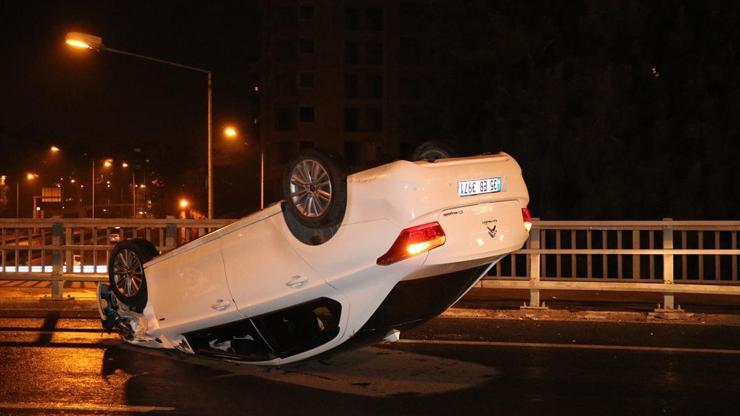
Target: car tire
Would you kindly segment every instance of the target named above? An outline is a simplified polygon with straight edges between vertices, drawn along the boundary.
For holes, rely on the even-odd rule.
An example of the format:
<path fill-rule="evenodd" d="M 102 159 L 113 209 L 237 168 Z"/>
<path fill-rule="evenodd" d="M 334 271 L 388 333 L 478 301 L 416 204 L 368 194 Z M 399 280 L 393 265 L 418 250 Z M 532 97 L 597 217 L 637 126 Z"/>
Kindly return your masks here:
<path fill-rule="evenodd" d="M 429 141 L 423 143 L 416 147 L 411 156 L 412 161 L 423 161 L 433 162 L 439 159 L 455 157 L 457 154 L 452 148 L 452 147 L 444 143 L 437 141 Z"/>
<path fill-rule="evenodd" d="M 321 152 L 313 149 L 309 149 L 302 152 L 289 163 L 283 177 L 283 194 L 285 201 L 285 210 L 303 226 L 316 229 L 330 227 L 337 225 L 342 221 L 346 209 L 347 197 L 346 171 L 339 157 Z"/>
<path fill-rule="evenodd" d="M 147 284 L 143 266 L 148 261 L 157 256 L 158 252 L 154 245 L 145 239 L 132 239 L 119 242 L 111 252 L 108 265 L 109 280 L 112 291 L 119 300 L 133 311 L 142 312 L 147 302 Z"/>

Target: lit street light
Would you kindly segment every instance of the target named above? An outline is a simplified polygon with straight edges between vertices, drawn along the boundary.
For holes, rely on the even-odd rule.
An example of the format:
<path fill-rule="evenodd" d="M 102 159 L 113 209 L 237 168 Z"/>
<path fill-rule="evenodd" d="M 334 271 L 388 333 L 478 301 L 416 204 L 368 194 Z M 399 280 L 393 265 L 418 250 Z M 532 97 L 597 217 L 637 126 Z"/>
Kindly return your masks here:
<path fill-rule="evenodd" d="M 181 209 L 187 209 L 189 205 L 189 201 L 185 198 L 181 198 L 179 201 L 179 205 Z"/>
<path fill-rule="evenodd" d="M 20 180 L 16 180 L 16 218 L 19 218 L 19 212 L 20 190 Z M 39 177 L 39 175 L 38 174 L 30 172 L 26 174 L 26 180 L 28 181 L 32 181 Z M 35 215 L 35 210 L 34 212 L 34 217 Z"/>
<path fill-rule="evenodd" d="M 260 209 L 264 209 L 264 151 L 260 142 Z M 224 136 L 228 139 L 234 139 L 238 137 L 238 132 L 235 127 L 231 126 L 227 126 L 224 130 Z M 255 85 L 256 90 L 259 89 Z"/>
<path fill-rule="evenodd" d="M 207 74 L 207 154 L 208 158 L 207 179 L 208 207 L 208 218 L 213 219 L 213 173 L 212 150 L 212 71 L 181 64 L 169 61 L 133 53 L 107 47 L 103 45 L 103 41 L 101 37 L 79 32 L 69 32 L 66 36 L 65 40 L 66 44 L 73 47 L 98 51 L 105 51 L 124 55 L 142 59 L 149 61 Z"/>
<path fill-rule="evenodd" d="M 53 153 L 58 153 L 61 149 L 58 147 L 53 145 L 50 147 L 50 151 Z"/>
<path fill-rule="evenodd" d="M 73 47 L 85 49 L 100 50 L 102 47 L 102 38 L 96 36 L 78 32 L 71 32 L 67 34 L 65 41 L 67 44 Z"/>
<path fill-rule="evenodd" d="M 91 174 L 91 218 L 95 218 L 95 180 L 96 176 L 95 169 L 96 161 L 94 158 L 91 162 L 92 173 Z M 113 166 L 113 159 L 105 159 L 103 162 L 103 167 L 107 169 Z"/>
<path fill-rule="evenodd" d="M 227 138 L 232 139 L 237 137 L 238 136 L 238 132 L 237 131 L 234 127 L 230 126 L 229 126 L 224 129 L 224 134 Z"/>
<path fill-rule="evenodd" d="M 136 184 L 136 180 L 135 169 L 132 168 L 131 172 L 132 174 L 132 205 L 133 211 L 132 218 L 136 218 L 136 189 L 137 185 Z M 124 169 L 129 167 L 129 164 L 127 162 L 123 161 L 121 165 Z"/>

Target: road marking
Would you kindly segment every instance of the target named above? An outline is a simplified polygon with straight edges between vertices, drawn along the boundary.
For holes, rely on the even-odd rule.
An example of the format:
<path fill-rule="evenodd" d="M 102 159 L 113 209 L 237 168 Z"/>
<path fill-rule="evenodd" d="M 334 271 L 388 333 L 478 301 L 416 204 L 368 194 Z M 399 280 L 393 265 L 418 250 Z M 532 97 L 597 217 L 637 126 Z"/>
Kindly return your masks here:
<path fill-rule="evenodd" d="M 694 353 L 717 354 L 740 355 L 740 350 L 726 349 L 716 349 L 694 348 L 670 347 L 634 346 L 616 345 L 584 344 L 544 343 L 512 342 L 480 341 L 446 340 L 416 340 L 406 339 L 397 341 L 399 344 L 417 344 L 440 345 L 475 346 L 504 347 L 542 348 L 553 349 L 613 350 L 618 351 L 632 351 L 655 352 L 678 353 Z"/>
<path fill-rule="evenodd" d="M 123 413 L 138 412 L 142 413 L 158 411 L 173 411 L 177 409 L 173 407 L 145 406 L 111 405 L 81 404 L 63 403 L 8 403 L 0 402 L 0 409 L 23 410 L 61 411 L 89 411 L 96 412 Z"/>

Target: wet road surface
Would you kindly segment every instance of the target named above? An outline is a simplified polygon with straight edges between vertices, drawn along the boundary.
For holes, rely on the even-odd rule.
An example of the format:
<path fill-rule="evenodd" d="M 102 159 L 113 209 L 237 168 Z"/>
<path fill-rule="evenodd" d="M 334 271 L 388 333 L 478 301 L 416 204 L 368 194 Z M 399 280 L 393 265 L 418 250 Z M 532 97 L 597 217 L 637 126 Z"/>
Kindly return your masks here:
<path fill-rule="evenodd" d="M 661 414 L 740 414 L 740 327 L 666 324 L 591 322 L 586 323 L 440 318 L 402 336 L 400 344 L 362 349 L 279 369 L 241 366 L 164 351 L 150 350 L 124 345 L 114 336 L 101 334 L 96 319 L 63 319 L 51 312 L 44 318 L 0 318 L 0 415 L 53 415 L 168 414 L 268 415 L 279 414 L 324 415 L 536 414 Z"/>

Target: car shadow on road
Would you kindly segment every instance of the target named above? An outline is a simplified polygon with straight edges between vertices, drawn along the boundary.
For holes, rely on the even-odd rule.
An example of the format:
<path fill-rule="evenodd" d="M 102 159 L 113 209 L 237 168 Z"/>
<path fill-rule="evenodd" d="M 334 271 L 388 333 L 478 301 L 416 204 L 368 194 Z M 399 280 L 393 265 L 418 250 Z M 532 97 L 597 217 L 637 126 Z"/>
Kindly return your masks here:
<path fill-rule="evenodd" d="M 314 359 L 280 367 L 269 367 L 246 364 L 238 364 L 210 358 L 197 357 L 174 351 L 147 349 L 129 345 L 105 349 L 101 374 L 105 377 L 121 370 L 131 374 L 150 374 L 154 371 L 143 363 L 155 360 L 157 370 L 181 372 L 194 371 L 206 371 L 205 379 L 215 379 L 222 383 L 229 379 L 236 379 L 247 377 L 294 387 L 315 389 L 330 393 L 338 393 L 356 396 L 377 397 L 420 396 L 434 394 L 440 394 L 473 389 L 496 379 L 500 373 L 494 368 L 475 363 L 374 346 L 344 352 L 319 359 Z"/>

